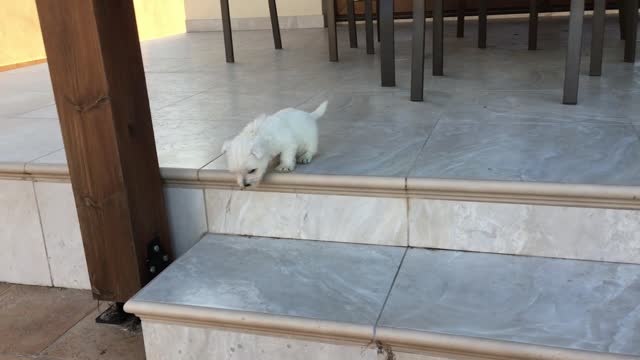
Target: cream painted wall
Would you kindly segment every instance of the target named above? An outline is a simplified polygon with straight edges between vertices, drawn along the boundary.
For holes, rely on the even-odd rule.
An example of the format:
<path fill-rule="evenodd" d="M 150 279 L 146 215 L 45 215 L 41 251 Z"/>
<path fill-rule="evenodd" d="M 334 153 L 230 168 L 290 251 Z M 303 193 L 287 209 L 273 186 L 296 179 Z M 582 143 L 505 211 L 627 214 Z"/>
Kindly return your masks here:
<path fill-rule="evenodd" d="M 294 16 L 317 15 L 322 15 L 322 0 L 277 0 L 278 16 Z M 254 18 L 269 17 L 268 0 L 232 0 L 230 3 L 230 12 L 232 18 Z M 220 3 L 219 0 L 185 0 L 186 20 L 208 19 L 221 19 Z"/>
<path fill-rule="evenodd" d="M 8 68 L 15 64 L 23 63 L 45 58 L 45 53 L 35 4 L 35 0 L 0 0 L 2 4 L 0 8 L 0 69 L 4 67 Z M 134 0 L 140 40 L 146 40 L 185 32 L 185 17 L 184 0 Z"/>

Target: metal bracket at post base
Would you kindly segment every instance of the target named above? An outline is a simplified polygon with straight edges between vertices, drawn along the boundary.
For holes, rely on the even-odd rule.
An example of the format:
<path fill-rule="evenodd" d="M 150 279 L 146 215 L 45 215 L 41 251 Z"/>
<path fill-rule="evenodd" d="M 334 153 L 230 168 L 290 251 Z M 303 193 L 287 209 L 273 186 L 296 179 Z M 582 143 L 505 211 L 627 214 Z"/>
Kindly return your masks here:
<path fill-rule="evenodd" d="M 147 246 L 147 256 L 145 261 L 145 265 L 149 273 L 151 280 L 161 272 L 171 263 L 170 258 L 166 251 L 162 248 L 159 237 L 156 236 Z"/>

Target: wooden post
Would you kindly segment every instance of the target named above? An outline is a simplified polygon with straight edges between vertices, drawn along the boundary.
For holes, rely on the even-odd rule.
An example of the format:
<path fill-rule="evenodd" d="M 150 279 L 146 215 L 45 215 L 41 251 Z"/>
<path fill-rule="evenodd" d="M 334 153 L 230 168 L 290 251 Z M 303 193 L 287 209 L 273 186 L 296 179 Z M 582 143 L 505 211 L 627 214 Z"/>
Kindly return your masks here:
<path fill-rule="evenodd" d="M 171 258 L 169 235 L 143 66 L 132 0 L 36 0 L 68 163 L 93 293 L 96 299 L 125 302 L 153 277 L 146 264 L 148 246 L 154 238 L 158 238 L 160 248 Z"/>

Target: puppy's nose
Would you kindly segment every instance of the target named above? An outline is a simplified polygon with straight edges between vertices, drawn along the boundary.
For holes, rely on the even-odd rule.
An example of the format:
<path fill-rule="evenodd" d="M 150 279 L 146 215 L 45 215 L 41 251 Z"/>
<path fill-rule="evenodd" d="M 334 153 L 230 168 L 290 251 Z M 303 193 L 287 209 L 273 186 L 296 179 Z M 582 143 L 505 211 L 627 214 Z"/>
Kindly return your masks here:
<path fill-rule="evenodd" d="M 243 185 L 245 186 L 243 187 L 249 187 L 252 185 L 250 183 L 246 183 L 246 181 Z"/>

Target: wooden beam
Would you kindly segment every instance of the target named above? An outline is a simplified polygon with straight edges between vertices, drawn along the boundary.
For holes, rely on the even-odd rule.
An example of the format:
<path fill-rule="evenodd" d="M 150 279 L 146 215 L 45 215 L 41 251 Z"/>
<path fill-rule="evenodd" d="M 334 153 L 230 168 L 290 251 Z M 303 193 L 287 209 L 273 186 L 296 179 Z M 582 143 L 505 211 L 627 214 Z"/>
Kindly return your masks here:
<path fill-rule="evenodd" d="M 36 0 L 37 6 L 67 158 L 93 293 L 96 299 L 124 302 L 140 289 L 152 276 L 145 263 L 148 244 L 155 238 L 159 239 L 161 248 L 170 256 L 170 241 L 143 66 L 132 0 Z"/>

